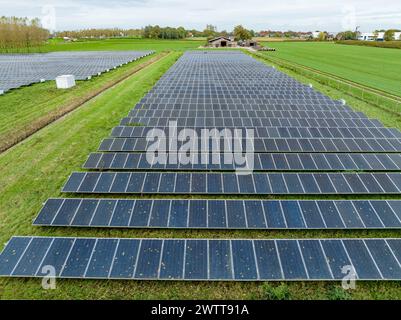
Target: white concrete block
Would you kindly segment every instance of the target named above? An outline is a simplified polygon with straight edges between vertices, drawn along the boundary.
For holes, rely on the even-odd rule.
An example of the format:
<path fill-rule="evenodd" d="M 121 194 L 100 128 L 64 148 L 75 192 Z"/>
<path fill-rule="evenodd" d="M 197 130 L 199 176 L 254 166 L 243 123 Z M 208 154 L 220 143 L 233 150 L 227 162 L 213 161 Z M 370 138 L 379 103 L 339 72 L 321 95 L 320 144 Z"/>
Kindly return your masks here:
<path fill-rule="evenodd" d="M 4 93 L 4 90 L 0 90 L 0 95 L 4 95 L 5 91 Z"/>
<path fill-rule="evenodd" d="M 61 75 L 56 78 L 56 84 L 58 89 L 66 89 L 74 87 L 76 85 L 75 81 L 75 77 L 72 75 Z"/>
<path fill-rule="evenodd" d="M 311 88 L 313 88 L 313 84 L 310 83 L 309 86 Z"/>
<path fill-rule="evenodd" d="M 44 79 L 40 79 L 40 82 L 43 83 L 47 80 Z"/>
<path fill-rule="evenodd" d="M 346 100 L 344 99 L 339 100 L 341 101 L 342 105 L 346 105 Z"/>

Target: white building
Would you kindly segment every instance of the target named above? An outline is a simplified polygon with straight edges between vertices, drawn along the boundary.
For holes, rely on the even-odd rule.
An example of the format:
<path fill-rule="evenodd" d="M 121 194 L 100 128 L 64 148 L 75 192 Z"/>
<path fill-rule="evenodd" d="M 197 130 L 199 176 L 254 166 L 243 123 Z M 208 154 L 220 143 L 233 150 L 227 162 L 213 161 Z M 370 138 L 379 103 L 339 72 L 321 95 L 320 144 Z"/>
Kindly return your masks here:
<path fill-rule="evenodd" d="M 385 32 L 379 32 L 375 34 L 374 32 L 369 32 L 371 33 L 361 33 L 358 38 L 358 40 L 365 41 L 384 41 L 384 36 Z M 401 40 L 401 32 L 395 32 L 394 35 L 394 39 L 397 40 Z"/>
<path fill-rule="evenodd" d="M 315 39 L 319 38 L 319 36 L 321 32 L 322 31 L 313 31 L 312 33 L 312 37 Z"/>

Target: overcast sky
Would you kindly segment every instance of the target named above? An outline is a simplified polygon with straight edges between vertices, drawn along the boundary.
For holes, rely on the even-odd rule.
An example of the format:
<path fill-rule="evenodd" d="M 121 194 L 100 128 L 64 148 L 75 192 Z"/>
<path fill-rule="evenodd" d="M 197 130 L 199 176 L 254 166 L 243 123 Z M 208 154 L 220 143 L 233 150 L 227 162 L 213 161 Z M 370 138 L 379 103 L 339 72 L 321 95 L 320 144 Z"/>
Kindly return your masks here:
<path fill-rule="evenodd" d="M 205 25 L 210 23 L 216 25 L 219 30 L 232 30 L 235 25 L 240 24 L 258 31 L 270 29 L 279 30 L 314 31 L 318 30 L 339 31 L 360 26 L 362 31 L 369 31 L 379 28 L 401 28 L 401 0 L 337 0 L 333 1 L 313 0 L 205 0 L 84 0 L 0 0 L 0 15 L 37 17 L 41 18 L 45 26 L 58 30 L 72 30 L 84 28 L 116 27 L 127 28 L 138 28 L 151 24 L 158 24 L 162 26 L 183 26 L 188 29 L 204 29 Z"/>

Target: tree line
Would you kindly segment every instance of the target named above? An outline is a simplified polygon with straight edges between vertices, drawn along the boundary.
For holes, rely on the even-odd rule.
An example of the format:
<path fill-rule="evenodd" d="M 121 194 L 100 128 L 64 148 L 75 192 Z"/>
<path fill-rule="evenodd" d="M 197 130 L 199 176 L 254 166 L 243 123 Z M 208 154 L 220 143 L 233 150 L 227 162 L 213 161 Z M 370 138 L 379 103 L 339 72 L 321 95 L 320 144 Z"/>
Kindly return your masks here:
<path fill-rule="evenodd" d="M 100 29 L 92 28 L 90 29 L 86 29 L 71 31 L 65 31 L 57 32 L 54 36 L 61 37 L 65 37 L 78 39 L 83 38 L 102 38 L 125 37 L 142 37 L 142 29 L 122 29 L 118 28 Z"/>
<path fill-rule="evenodd" d="M 49 31 L 42 27 L 39 19 L 33 19 L 13 17 L 6 17 L 2 16 L 0 19 L 0 51 L 4 52 L 13 51 L 21 49 L 28 50 L 31 48 L 36 48 L 42 46 L 49 37 Z"/>

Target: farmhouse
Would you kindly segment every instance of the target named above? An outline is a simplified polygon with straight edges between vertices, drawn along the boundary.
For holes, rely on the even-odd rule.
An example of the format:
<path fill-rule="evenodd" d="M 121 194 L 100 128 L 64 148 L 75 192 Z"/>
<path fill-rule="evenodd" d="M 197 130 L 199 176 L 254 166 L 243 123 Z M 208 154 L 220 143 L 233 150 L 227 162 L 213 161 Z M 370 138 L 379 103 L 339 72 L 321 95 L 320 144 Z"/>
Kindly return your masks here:
<path fill-rule="evenodd" d="M 221 37 L 214 38 L 208 41 L 208 45 L 211 47 L 219 48 L 220 47 L 234 47 L 238 44 L 231 39 L 230 38 L 221 36 Z"/>

